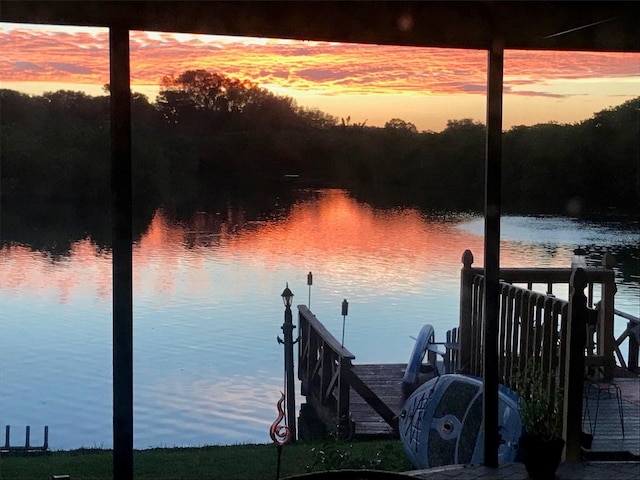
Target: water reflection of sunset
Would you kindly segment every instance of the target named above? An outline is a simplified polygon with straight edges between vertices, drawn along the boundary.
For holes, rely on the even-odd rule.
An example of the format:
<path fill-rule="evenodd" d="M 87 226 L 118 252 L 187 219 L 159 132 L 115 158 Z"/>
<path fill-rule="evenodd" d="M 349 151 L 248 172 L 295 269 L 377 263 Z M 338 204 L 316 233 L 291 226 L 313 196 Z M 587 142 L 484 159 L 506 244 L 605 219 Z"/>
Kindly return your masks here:
<path fill-rule="evenodd" d="M 320 264 L 342 262 L 361 268 L 369 256 L 382 257 L 395 269 L 414 268 L 419 259 L 420 268 L 440 265 L 444 259 L 459 261 L 464 250 L 469 248 L 476 254 L 476 265 L 482 265 L 483 235 L 458 229 L 457 225 L 464 220 L 464 216 L 452 216 L 452 221 L 430 221 L 416 208 L 377 209 L 357 201 L 341 190 L 324 191 L 318 200 L 299 202 L 293 206 L 286 219 L 246 222 L 236 213 L 227 211 L 227 221 L 221 221 L 218 214 L 197 213 L 190 225 L 170 225 L 160 213 L 155 216 L 139 245 L 139 255 L 152 246 L 153 254 L 165 258 L 173 255 L 177 247 L 186 244 L 195 249 L 217 248 L 233 255 L 247 254 L 253 260 L 273 267 L 285 260 L 316 258 Z M 507 249 L 502 258 L 503 264 L 513 266 L 525 263 L 530 265 L 539 256 L 539 252 L 517 252 Z"/>
<path fill-rule="evenodd" d="M 446 238 L 455 226 L 440 223 L 434 224 L 428 223 L 416 209 L 403 209 L 382 211 L 357 202 L 341 191 L 332 191 L 315 203 L 301 203 L 294 206 L 287 220 L 279 223 L 267 223 L 241 235 L 230 238 L 228 245 L 233 251 L 251 251 L 251 258 L 274 266 L 284 261 L 306 265 L 313 264 L 315 269 L 330 270 L 337 269 L 340 273 L 357 275 L 367 278 L 374 284 L 383 279 L 392 279 L 400 276 L 414 278 L 432 265 L 441 264 L 443 258 L 460 258 L 459 244 L 452 244 Z M 480 249 L 481 241 L 475 241 L 468 235 L 462 241 L 470 248 Z M 375 257 L 376 261 L 372 262 L 370 257 Z"/>
<path fill-rule="evenodd" d="M 45 298 L 55 295 L 59 303 L 64 304 L 77 294 L 88 294 L 100 299 L 111 299 L 111 254 L 99 251 L 90 238 L 71 244 L 70 254 L 54 261 L 46 254 L 21 245 L 6 246 L 0 249 L 0 262 L 2 266 L 2 275 L 0 275 L 0 290 L 6 295 L 28 294 L 30 299 Z"/>
<path fill-rule="evenodd" d="M 316 200 L 305 200 L 294 204 L 286 218 L 260 221 L 246 221 L 241 211 L 231 210 L 221 213 L 196 213 L 188 224 L 170 222 L 160 210 L 156 213 L 145 233 L 134 247 L 134 291 L 150 288 L 158 293 L 172 293 L 180 279 L 189 284 L 189 292 L 196 296 L 212 290 L 216 277 L 207 273 L 208 263 L 214 257 L 240 259 L 248 265 L 259 265 L 265 269 L 276 269 L 283 265 L 298 265 L 302 271 L 310 268 L 342 275 L 357 275 L 366 280 L 373 288 L 385 281 L 386 288 L 410 288 L 412 283 L 423 281 L 424 274 L 459 268 L 463 250 L 470 249 L 474 252 L 476 266 L 482 266 L 483 235 L 457 228 L 460 220 L 431 222 L 416 208 L 379 209 L 360 203 L 341 190 L 328 190 Z M 59 302 L 65 303 L 76 293 L 93 289 L 99 298 L 109 298 L 111 290 L 110 253 L 101 253 L 89 239 L 73 244 L 69 256 L 53 263 L 47 256 L 22 246 L 4 247 L 0 252 L 4 273 L 0 280 L 0 285 L 5 292 L 24 290 L 36 295 L 40 292 L 55 291 Z M 501 260 L 503 266 L 534 266 L 542 253 L 534 248 L 519 249 L 503 248 Z M 562 256 L 546 266 L 567 266 L 567 257 Z M 180 274 L 186 269 L 189 275 Z"/>

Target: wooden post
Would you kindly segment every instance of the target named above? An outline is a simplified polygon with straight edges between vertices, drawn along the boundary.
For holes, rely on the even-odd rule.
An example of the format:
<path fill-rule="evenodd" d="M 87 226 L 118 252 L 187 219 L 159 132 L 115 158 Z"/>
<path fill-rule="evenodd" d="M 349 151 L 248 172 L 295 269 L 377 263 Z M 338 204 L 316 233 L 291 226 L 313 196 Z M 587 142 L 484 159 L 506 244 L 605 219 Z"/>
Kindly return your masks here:
<path fill-rule="evenodd" d="M 484 299 L 485 283 L 483 275 L 474 275 L 472 283 L 472 306 L 471 329 L 470 338 L 471 336 L 471 356 L 470 375 L 482 376 L 482 355 L 483 349 L 481 344 L 482 338 Z"/>
<path fill-rule="evenodd" d="M 25 431 L 25 451 L 28 451 L 30 447 L 30 426 L 26 426 Z"/>
<path fill-rule="evenodd" d="M 310 372 L 310 367 L 309 362 L 311 353 L 310 346 L 311 348 L 310 341 L 312 334 L 312 329 L 300 310 L 301 306 L 299 306 L 298 323 L 299 334 L 298 347 L 298 378 L 300 381 L 301 395 L 306 396 L 308 392 L 308 384 Z"/>
<path fill-rule="evenodd" d="M 601 298 L 597 325 L 598 333 L 598 354 L 604 356 L 604 378 L 608 380 L 613 378 L 615 362 L 614 353 L 616 347 L 614 333 L 614 296 L 616 292 L 615 277 L 613 269 L 616 263 L 614 257 L 609 253 L 605 253 L 602 259 L 602 266 L 609 271 L 601 284 Z"/>
<path fill-rule="evenodd" d="M 552 323 L 553 309 L 554 298 L 547 297 L 544 302 L 544 315 L 543 328 L 542 349 L 541 353 L 542 361 L 542 368 L 544 372 L 549 373 L 555 370 L 555 366 L 552 361 L 554 354 L 555 356 L 556 342 L 555 334 L 556 330 L 551 330 L 555 326 L 555 322 Z M 551 375 L 548 375 L 549 381 L 551 381 Z"/>
<path fill-rule="evenodd" d="M 319 398 L 323 405 L 325 404 L 328 398 L 332 374 L 332 364 L 333 360 L 331 347 L 325 343 L 327 342 L 323 340 L 321 350 L 321 358 Z"/>
<path fill-rule="evenodd" d="M 470 374 L 471 366 L 471 339 L 472 303 L 472 285 L 473 273 L 471 269 L 474 259 L 471 250 L 465 250 L 462 257 L 463 267 L 461 271 L 460 294 L 460 304 L 459 321 L 458 340 L 459 342 L 457 372 L 463 374 Z"/>
<path fill-rule="evenodd" d="M 627 365 L 628 370 L 636 374 L 640 373 L 638 368 L 639 346 L 638 342 L 638 338 L 635 331 L 631 331 L 628 337 L 628 352 Z M 627 329 L 630 330 L 634 329 L 636 330 L 639 328 L 637 323 L 629 321 L 627 324 Z"/>
<path fill-rule="evenodd" d="M 46 426 L 44 428 L 44 439 L 43 450 L 46 452 L 48 449 L 48 438 L 49 428 L 50 427 Z"/>
<path fill-rule="evenodd" d="M 127 27 L 119 26 L 112 26 L 109 31 L 110 61 L 110 88 L 111 92 L 110 113 L 111 132 L 113 247 L 112 251 L 113 289 L 113 478 L 120 480 L 133 480 L 133 350 L 132 329 L 133 315 L 132 292 L 132 221 L 131 104 L 129 57 L 129 32 Z"/>
<path fill-rule="evenodd" d="M 488 56 L 487 106 L 487 130 L 485 172 L 485 224 L 484 267 L 485 271 L 483 347 L 483 404 L 484 464 L 489 467 L 497 467 L 499 442 L 498 425 L 498 331 L 499 297 L 501 190 L 502 138 L 502 106 L 504 41 L 496 36 L 492 41 Z"/>
<path fill-rule="evenodd" d="M 568 312 L 566 354 L 566 365 L 564 375 L 563 422 L 563 435 L 566 445 L 563 459 L 567 462 L 579 462 L 581 453 L 580 436 L 582 428 L 582 408 L 576 408 L 583 404 L 583 384 L 584 380 L 587 313 L 587 298 L 583 292 L 588 283 L 585 269 L 578 268 L 572 272 L 570 280 L 570 294 Z"/>
<path fill-rule="evenodd" d="M 304 381 L 303 377 L 303 372 L 306 371 L 305 357 L 305 351 L 308 345 L 306 324 L 304 324 L 304 320 L 299 310 L 298 315 L 298 333 L 299 337 L 298 342 L 298 361 L 297 378 L 302 382 Z"/>
<path fill-rule="evenodd" d="M 312 388 L 313 379 L 312 377 L 314 369 L 316 366 L 317 360 L 319 356 L 319 346 L 317 333 L 307 322 L 306 326 L 308 335 L 307 340 L 308 344 L 305 350 L 305 359 L 306 363 L 305 368 L 305 391 L 309 392 Z"/>
<path fill-rule="evenodd" d="M 351 428 L 349 415 L 350 413 L 350 391 L 349 384 L 347 380 L 350 373 L 351 365 L 351 361 L 343 358 L 339 358 L 337 367 L 339 371 L 337 381 L 338 383 L 337 388 L 338 392 L 337 407 L 337 424 L 339 427 L 339 433 L 342 438 L 346 439 L 351 437 Z"/>
<path fill-rule="evenodd" d="M 8 449 L 9 449 L 10 445 L 10 425 L 6 425 L 5 430 L 5 448 Z"/>

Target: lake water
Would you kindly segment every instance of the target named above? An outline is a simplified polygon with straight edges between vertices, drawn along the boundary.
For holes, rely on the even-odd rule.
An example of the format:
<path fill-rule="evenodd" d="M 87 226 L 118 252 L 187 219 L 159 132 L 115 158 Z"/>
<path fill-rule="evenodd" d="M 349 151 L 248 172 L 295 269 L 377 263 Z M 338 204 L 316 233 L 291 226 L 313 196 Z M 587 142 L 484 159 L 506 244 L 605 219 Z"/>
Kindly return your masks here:
<path fill-rule="evenodd" d="M 269 442 L 268 428 L 276 417 L 275 405 L 283 388 L 283 349 L 276 341 L 285 313 L 280 296 L 287 282 L 294 293 L 294 304 L 308 304 L 316 315 L 339 340 L 342 333 L 341 301 L 346 298 L 349 304 L 344 343 L 361 363 L 407 362 L 415 336 L 424 323 L 434 324 L 437 337 L 457 324 L 461 256 L 465 249 L 473 250 L 476 266 L 483 266 L 483 217 L 463 214 L 426 214 L 411 208 L 377 209 L 359 202 L 340 190 L 324 190 L 301 196 L 285 213 L 256 221 L 244 221 L 242 211 L 197 213 L 187 222 L 172 222 L 159 210 L 134 249 L 134 448 Z M 12 425 L 12 444 L 24 442 L 24 425 L 32 426 L 32 444 L 42 444 L 42 426 L 49 425 L 51 448 L 112 447 L 111 253 L 86 239 L 72 244 L 70 255 L 55 258 L 24 245 L 5 245 L 0 251 L 0 426 Z M 587 222 L 555 217 L 503 217 L 501 227 L 501 266 L 569 267 L 573 249 L 580 246 L 588 248 L 590 264 L 596 265 L 606 250 L 618 257 L 616 308 L 638 315 L 640 308 L 640 280 L 638 276 L 638 225 Z M 309 292 L 307 272 L 313 271 L 313 285 Z M 616 334 L 624 329 L 625 321 L 616 322 Z"/>

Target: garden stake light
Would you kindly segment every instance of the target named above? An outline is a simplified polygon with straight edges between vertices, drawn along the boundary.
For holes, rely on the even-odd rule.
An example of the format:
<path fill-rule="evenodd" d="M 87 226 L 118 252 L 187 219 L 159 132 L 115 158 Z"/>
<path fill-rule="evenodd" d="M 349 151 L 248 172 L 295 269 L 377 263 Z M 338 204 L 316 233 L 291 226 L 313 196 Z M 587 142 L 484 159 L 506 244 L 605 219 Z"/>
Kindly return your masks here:
<path fill-rule="evenodd" d="M 342 303 L 342 312 L 343 320 L 342 339 L 341 346 L 343 347 L 344 346 L 344 342 L 345 324 L 346 317 L 348 314 L 348 303 L 346 299 L 344 299 Z"/>

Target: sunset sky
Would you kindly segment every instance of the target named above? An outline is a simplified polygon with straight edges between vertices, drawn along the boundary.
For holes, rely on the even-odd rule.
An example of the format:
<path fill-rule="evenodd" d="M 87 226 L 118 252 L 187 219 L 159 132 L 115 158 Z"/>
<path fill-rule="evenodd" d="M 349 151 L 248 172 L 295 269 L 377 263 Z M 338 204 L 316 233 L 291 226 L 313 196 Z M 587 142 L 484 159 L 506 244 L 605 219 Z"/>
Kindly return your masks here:
<path fill-rule="evenodd" d="M 381 126 L 392 117 L 415 123 L 419 130 L 441 131 L 449 120 L 468 118 L 485 123 L 486 52 L 300 41 L 142 32 L 130 32 L 132 89 L 154 100 L 163 75 L 178 74 L 190 69 L 204 69 L 231 77 L 251 80 L 275 93 L 292 97 L 302 106 L 318 108 L 337 117 L 372 126 Z M 572 123 L 591 117 L 594 113 L 640 95 L 640 54 L 506 51 L 505 55 L 504 108 L 504 128 L 547 122 Z M 33 94 L 66 89 L 101 95 L 103 85 L 109 82 L 108 33 L 106 29 L 46 26 L 0 23 L 0 87 Z"/>

